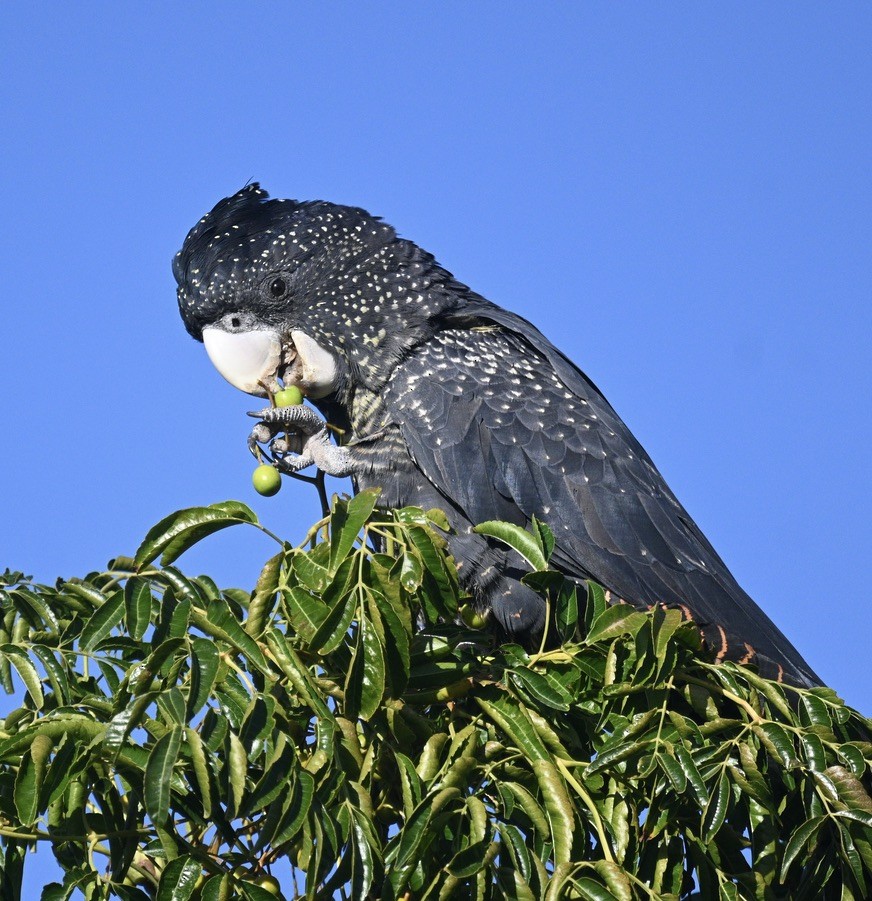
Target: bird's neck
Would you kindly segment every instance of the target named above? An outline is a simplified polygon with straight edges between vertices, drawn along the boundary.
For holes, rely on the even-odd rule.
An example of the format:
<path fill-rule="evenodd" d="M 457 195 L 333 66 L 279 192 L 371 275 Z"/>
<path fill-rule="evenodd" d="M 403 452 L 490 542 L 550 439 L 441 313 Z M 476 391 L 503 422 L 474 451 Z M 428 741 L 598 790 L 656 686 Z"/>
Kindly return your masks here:
<path fill-rule="evenodd" d="M 313 402 L 330 425 L 334 427 L 341 438 L 341 444 L 355 443 L 380 433 L 389 425 L 384 404 L 379 393 L 359 385 L 345 397 L 339 400 L 335 395 Z"/>

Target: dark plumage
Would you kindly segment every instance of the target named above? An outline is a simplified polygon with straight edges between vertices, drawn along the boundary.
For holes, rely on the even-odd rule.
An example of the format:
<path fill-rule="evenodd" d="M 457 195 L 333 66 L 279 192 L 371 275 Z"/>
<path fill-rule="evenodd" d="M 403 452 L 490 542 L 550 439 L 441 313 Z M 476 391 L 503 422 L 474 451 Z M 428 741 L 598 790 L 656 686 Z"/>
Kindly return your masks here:
<path fill-rule="evenodd" d="M 790 643 L 742 589 L 673 494 L 645 452 L 593 383 L 527 321 L 483 299 L 440 267 L 433 257 L 363 210 L 325 203 L 272 200 L 255 184 L 222 201 L 191 230 L 174 262 L 181 313 L 188 331 L 200 341 L 209 327 L 230 333 L 262 329 L 281 344 L 281 362 L 267 364 L 264 377 L 302 383 L 323 415 L 349 432 L 339 472 L 351 474 L 357 488 L 379 485 L 383 504 L 445 508 L 456 534 L 450 543 L 466 585 L 506 635 L 525 640 L 542 631 L 545 605 L 519 581 L 519 561 L 469 528 L 491 518 L 526 524 L 534 515 L 549 524 L 557 537 L 552 563 L 573 578 L 597 580 L 616 596 L 640 607 L 661 603 L 685 607 L 721 658 L 756 662 L 763 672 L 806 686 L 821 682 Z M 307 338 L 328 354 L 308 365 Z"/>

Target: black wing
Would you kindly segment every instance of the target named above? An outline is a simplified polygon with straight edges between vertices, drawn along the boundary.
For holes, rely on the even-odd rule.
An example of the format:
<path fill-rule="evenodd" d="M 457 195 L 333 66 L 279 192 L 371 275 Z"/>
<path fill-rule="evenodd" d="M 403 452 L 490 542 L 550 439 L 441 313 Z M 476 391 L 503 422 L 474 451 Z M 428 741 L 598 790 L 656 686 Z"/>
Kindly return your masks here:
<path fill-rule="evenodd" d="M 782 665 L 794 682 L 817 685 L 821 682 L 779 630 L 742 589 L 664 481 L 648 456 L 595 386 L 527 321 L 482 301 L 413 352 L 396 370 L 382 398 L 422 473 L 474 523 L 496 518 L 524 524 L 533 514 L 550 525 L 557 540 L 552 562 L 572 577 L 592 578 L 620 597 L 641 607 L 659 603 L 683 605 L 724 657 L 755 660 L 776 675 Z"/>

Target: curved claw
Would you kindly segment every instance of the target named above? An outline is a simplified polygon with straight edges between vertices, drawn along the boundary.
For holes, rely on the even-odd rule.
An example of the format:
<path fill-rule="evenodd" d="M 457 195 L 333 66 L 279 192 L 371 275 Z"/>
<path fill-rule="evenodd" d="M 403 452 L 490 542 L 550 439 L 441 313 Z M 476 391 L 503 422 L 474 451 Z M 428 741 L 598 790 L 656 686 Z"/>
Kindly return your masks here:
<path fill-rule="evenodd" d="M 307 467 L 315 463 L 313 455 L 305 450 L 299 454 L 292 453 L 280 456 L 275 454 L 273 462 L 279 471 L 290 474 L 294 474 Z"/>
<path fill-rule="evenodd" d="M 252 430 L 248 438 L 247 442 L 249 450 L 254 457 L 259 460 L 262 452 L 258 445 L 269 443 L 273 437 L 273 433 L 265 423 L 258 423 Z"/>

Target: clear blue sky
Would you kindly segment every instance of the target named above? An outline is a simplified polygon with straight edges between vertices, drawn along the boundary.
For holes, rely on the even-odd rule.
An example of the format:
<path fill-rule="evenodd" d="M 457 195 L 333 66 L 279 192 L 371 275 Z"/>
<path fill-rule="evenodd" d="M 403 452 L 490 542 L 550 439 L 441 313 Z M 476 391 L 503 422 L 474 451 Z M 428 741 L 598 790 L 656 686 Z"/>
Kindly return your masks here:
<path fill-rule="evenodd" d="M 297 537 L 316 512 L 308 491 L 291 484 L 275 499 L 261 500 L 249 488 L 247 399 L 221 380 L 178 320 L 169 263 L 189 227 L 218 199 L 256 177 L 273 195 L 354 203 L 381 214 L 479 292 L 531 319 L 598 382 L 741 581 L 828 681 L 869 714 L 869 509 L 872 88 L 872 10 L 865 4 L 707 8 L 581 4 L 544 12 L 493 4 L 342 6 L 243 7 L 220 4 L 131 8 L 7 5 L 3 8 L 3 348 L 0 362 L 6 422 L 0 442 L 5 513 L 0 524 L 0 562 L 48 578 L 82 573 L 134 548 L 147 527 L 173 508 L 232 497 L 250 501 L 272 528 Z M 229 583 L 249 584 L 268 547 L 230 532 L 187 561 Z"/>
<path fill-rule="evenodd" d="M 2 8 L 2 227 L 3 302 L 0 562 L 46 580 L 85 573 L 134 548 L 148 527 L 172 509 L 234 497 L 249 501 L 271 528 L 297 540 L 317 511 L 308 489 L 290 484 L 275 499 L 260 499 L 249 486 L 247 399 L 222 381 L 178 318 L 169 263 L 189 227 L 220 198 L 255 178 L 275 196 L 353 203 L 383 216 L 481 294 L 531 319 L 594 379 L 639 438 L 738 578 L 824 678 L 851 703 L 870 715 L 870 371 L 872 87 L 872 8 L 867 4 L 227 4 L 3 4 Z M 227 584 L 251 585 L 270 548 L 258 538 L 231 530 L 180 561 Z"/>

